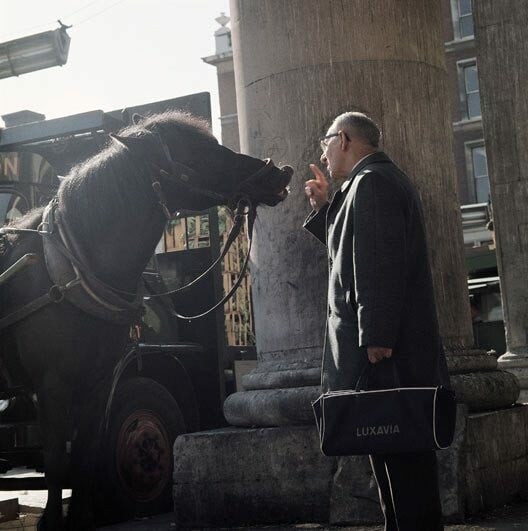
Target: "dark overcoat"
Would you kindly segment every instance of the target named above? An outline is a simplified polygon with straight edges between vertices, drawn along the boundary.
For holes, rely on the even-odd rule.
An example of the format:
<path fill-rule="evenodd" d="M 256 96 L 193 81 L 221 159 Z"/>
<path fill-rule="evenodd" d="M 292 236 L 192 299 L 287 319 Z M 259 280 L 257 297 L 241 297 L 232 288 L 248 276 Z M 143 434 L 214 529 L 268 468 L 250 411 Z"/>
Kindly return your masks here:
<path fill-rule="evenodd" d="M 328 248 L 329 279 L 327 328 L 323 358 L 322 391 L 354 388 L 361 372 L 367 364 L 367 346 L 389 347 L 393 349 L 392 359 L 397 367 L 402 386 L 449 385 L 447 367 L 439 333 L 421 202 L 417 192 L 410 180 L 383 152 L 376 152 L 363 159 L 353 170 L 350 176 L 335 193 L 331 202 L 317 212 L 312 212 L 303 225 Z M 368 388 L 391 387 L 394 381 L 391 361 L 385 361 L 371 367 Z"/>

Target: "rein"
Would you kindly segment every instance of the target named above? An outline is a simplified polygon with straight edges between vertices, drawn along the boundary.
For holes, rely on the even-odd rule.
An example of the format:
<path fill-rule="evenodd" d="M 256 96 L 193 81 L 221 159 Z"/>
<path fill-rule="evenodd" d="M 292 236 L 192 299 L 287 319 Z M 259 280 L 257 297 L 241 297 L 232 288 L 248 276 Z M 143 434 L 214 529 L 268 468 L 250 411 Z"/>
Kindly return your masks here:
<path fill-rule="evenodd" d="M 248 212 L 248 235 L 249 243 L 247 252 L 241 269 L 238 278 L 228 293 L 224 295 L 221 299 L 205 312 L 192 316 L 185 316 L 175 312 L 176 316 L 179 318 L 189 320 L 197 319 L 205 316 L 222 306 L 231 298 L 238 288 L 243 280 L 249 261 L 252 245 L 252 233 L 255 217 L 255 212 L 252 208 L 249 214 Z M 204 273 L 185 286 L 168 293 L 175 293 L 188 288 L 197 282 L 213 269 L 215 265 L 219 263 L 227 253 L 236 236 L 230 240 L 231 233 L 236 225 L 233 225 L 221 255 Z M 237 232 L 237 236 L 240 229 L 240 227 Z M 241 222 L 239 226 L 243 226 Z M 236 222 L 236 215 L 235 217 L 235 224 Z"/>
<path fill-rule="evenodd" d="M 228 252 L 232 244 L 238 236 L 243 225 L 244 217 L 248 215 L 248 238 L 251 245 L 251 233 L 249 229 L 251 225 L 251 231 L 255 217 L 250 203 L 249 202 L 247 212 L 243 211 L 244 207 L 237 206 L 234 217 L 234 223 L 231 229 L 221 252 L 217 259 L 202 273 L 197 277 L 188 283 L 181 287 L 176 289 L 157 294 L 150 295 L 150 297 L 159 297 L 176 294 L 185 290 L 191 287 L 197 283 L 202 279 L 218 265 Z M 244 268 L 241 273 L 243 276 Z"/>

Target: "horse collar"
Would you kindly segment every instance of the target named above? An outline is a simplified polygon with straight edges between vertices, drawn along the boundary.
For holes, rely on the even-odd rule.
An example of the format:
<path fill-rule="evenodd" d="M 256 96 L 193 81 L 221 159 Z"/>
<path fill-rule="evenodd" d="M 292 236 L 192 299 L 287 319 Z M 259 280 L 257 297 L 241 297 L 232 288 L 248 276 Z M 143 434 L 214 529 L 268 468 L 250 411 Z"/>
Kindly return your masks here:
<path fill-rule="evenodd" d="M 64 297 L 71 303 L 83 311 L 101 319 L 119 324 L 127 324 L 142 313 L 143 289 L 140 281 L 136 293 L 127 293 L 106 284 L 94 275 L 82 250 L 75 237 L 71 232 L 66 219 L 59 214 L 58 201 L 54 200 L 49 203 L 44 212 L 41 225 L 47 229 L 41 231 L 43 239 L 45 263 L 51 279 L 58 286 L 69 286 L 64 292 Z M 133 301 L 123 296 L 133 296 Z"/>

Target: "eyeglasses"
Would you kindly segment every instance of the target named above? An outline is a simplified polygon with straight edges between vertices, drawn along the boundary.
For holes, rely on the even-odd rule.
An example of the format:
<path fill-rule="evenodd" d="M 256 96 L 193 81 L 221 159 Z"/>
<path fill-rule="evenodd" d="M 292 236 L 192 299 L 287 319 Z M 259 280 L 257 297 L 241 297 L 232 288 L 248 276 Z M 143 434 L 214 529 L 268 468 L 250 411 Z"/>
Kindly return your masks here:
<path fill-rule="evenodd" d="M 349 141 L 351 140 L 350 139 L 347 133 L 343 131 L 339 131 L 339 132 L 327 135 L 323 137 L 319 140 L 322 151 L 325 152 L 327 148 L 329 143 L 329 139 L 338 136 L 342 133 L 344 134 L 345 138 Z"/>

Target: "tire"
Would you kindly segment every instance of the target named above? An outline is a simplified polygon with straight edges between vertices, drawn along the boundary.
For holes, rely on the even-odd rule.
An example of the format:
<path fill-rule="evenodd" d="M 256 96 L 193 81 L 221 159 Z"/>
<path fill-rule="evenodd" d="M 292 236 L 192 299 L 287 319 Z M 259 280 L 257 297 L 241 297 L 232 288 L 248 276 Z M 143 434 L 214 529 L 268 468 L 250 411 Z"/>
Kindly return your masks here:
<path fill-rule="evenodd" d="M 98 486 L 96 490 L 96 510 L 103 521 L 109 521 L 150 515 L 172 510 L 173 444 L 177 436 L 186 432 L 184 418 L 176 401 L 166 388 L 150 378 L 136 377 L 122 383 L 118 388 L 114 397 L 109 427 L 102 450 L 103 466 L 99 471 Z"/>

